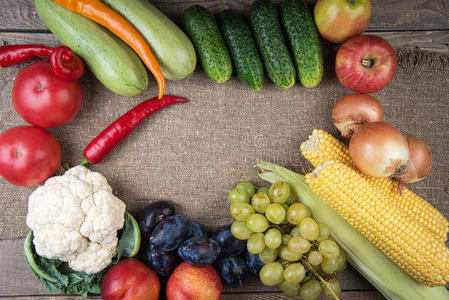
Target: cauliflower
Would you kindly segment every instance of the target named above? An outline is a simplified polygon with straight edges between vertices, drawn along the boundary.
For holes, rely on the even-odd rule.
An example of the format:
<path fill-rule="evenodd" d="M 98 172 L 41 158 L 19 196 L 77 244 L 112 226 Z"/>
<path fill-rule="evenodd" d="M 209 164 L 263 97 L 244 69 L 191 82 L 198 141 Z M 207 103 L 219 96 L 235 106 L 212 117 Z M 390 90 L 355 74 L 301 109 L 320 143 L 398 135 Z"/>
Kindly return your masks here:
<path fill-rule="evenodd" d="M 57 259 L 68 262 L 70 267 L 76 271 L 82 271 L 90 274 L 100 272 L 109 265 L 116 254 L 116 249 L 118 241 L 117 232 L 124 226 L 125 204 L 112 194 L 112 190 L 105 177 L 99 173 L 93 172 L 81 165 L 68 170 L 63 176 L 56 176 L 47 180 L 44 185 L 39 187 L 29 196 L 27 224 L 33 232 L 34 236 L 33 242 L 37 253 L 41 256 L 52 259 Z"/>

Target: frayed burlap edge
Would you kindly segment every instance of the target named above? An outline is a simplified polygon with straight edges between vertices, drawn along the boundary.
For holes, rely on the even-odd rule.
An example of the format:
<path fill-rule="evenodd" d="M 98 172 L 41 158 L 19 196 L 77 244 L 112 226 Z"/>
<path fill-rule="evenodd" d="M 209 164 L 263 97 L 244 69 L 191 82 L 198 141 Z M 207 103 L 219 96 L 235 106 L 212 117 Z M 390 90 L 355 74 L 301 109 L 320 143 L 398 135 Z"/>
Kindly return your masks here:
<path fill-rule="evenodd" d="M 396 51 L 398 58 L 398 66 L 405 69 L 418 69 L 432 71 L 444 71 L 449 73 L 449 55 L 441 53 L 417 49 L 398 48 Z"/>

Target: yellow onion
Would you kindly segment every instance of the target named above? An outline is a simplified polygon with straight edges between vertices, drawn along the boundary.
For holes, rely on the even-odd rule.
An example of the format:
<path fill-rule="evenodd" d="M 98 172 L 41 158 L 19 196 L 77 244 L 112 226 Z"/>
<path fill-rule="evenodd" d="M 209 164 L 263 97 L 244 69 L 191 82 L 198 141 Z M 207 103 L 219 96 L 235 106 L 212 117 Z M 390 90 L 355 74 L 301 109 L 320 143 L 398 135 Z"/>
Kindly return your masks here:
<path fill-rule="evenodd" d="M 377 99 L 369 95 L 359 94 L 351 94 L 343 97 L 337 101 L 332 110 L 332 119 L 334 124 L 341 133 L 343 137 L 350 138 L 358 126 L 369 123 L 378 122 L 382 122 L 384 117 L 382 105 Z"/>
<path fill-rule="evenodd" d="M 432 167 L 432 156 L 431 152 L 426 143 L 419 139 L 415 137 L 411 136 L 407 136 L 406 139 L 408 144 L 409 150 L 409 161 L 405 172 L 402 176 L 398 176 L 399 181 L 405 183 L 411 183 L 419 181 L 425 178 L 429 174 Z"/>
<path fill-rule="evenodd" d="M 369 176 L 378 177 L 399 177 L 403 175 L 406 169 L 409 158 L 409 152 L 406 138 L 393 126 L 389 124 L 381 122 L 376 122 L 360 126 L 355 132 L 349 144 L 349 153 L 355 165 L 360 171 Z"/>

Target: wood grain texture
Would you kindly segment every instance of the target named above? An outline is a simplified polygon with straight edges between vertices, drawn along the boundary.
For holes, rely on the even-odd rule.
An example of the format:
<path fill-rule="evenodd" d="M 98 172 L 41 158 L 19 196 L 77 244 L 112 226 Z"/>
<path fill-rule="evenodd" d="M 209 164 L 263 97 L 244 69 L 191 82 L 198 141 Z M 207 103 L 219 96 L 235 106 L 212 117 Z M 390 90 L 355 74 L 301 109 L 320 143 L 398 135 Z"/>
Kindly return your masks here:
<path fill-rule="evenodd" d="M 23 239 L 5 239 L 0 241 L 0 270 L 9 270 L 8 272 L 0 271 L 0 297 L 9 296 L 34 295 L 48 295 L 49 291 L 39 282 L 27 265 L 23 252 Z M 371 290 L 375 289 L 352 268 L 348 267 L 341 275 L 339 279 L 343 289 L 348 290 Z M 238 288 L 225 288 L 224 291 L 230 293 L 272 292 L 277 290 L 277 288 L 269 287 L 262 285 L 256 277 L 250 277 L 244 285 Z M 16 280 L 20 277 L 20 281 Z M 60 295 L 60 292 L 55 293 Z"/>
<path fill-rule="evenodd" d="M 296 298 L 289 297 L 279 293 L 273 293 L 257 293 L 234 294 L 224 293 L 221 300 L 243 300 L 241 299 L 250 300 L 285 300 L 298 299 Z M 379 292 L 375 291 L 350 291 L 342 293 L 340 300 L 380 300 L 385 299 Z M 86 298 L 81 297 L 59 296 L 26 296 L 18 297 L 12 296 L 14 297 L 6 297 L 3 299 L 14 300 L 25 300 L 23 299 L 32 300 L 81 300 Z M 99 297 L 90 297 L 87 299 L 102 299 Z M 316 300 L 322 300 L 329 298 L 320 297 Z"/>
<path fill-rule="evenodd" d="M 428 50 L 434 51 L 436 52 L 449 53 L 449 30 L 445 31 L 416 31 L 394 32 L 374 32 L 372 33 L 381 36 L 390 42 L 393 47 L 402 48 Z M 18 44 L 37 43 L 55 46 L 59 44 L 59 42 L 53 34 L 49 33 L 28 33 L 6 32 L 0 32 L 0 44 Z"/>
<path fill-rule="evenodd" d="M 367 31 L 388 31 L 421 30 L 449 29 L 449 2 L 446 0 L 411 0 L 407 1 L 399 0 L 380 0 L 376 1 L 372 1 L 372 16 Z M 0 31 L 14 31 L 47 30 L 46 26 L 41 22 L 34 9 L 33 0 L 2 0 L 1 6 Z M 174 0 L 150 1 L 176 22 L 179 24 L 182 22 L 182 13 L 188 7 L 194 4 L 200 4 L 208 8 L 214 13 L 219 13 L 221 9 L 219 1 L 215 0 L 192 1 L 186 0 L 180 1 Z M 224 0 L 226 7 L 232 8 L 247 16 L 252 0 Z M 304 0 L 311 8 L 316 0 Z M 277 4 L 282 3 L 282 0 L 272 0 Z"/>
<path fill-rule="evenodd" d="M 373 0 L 373 12 L 370 24 L 367 31 L 384 37 L 395 47 L 429 50 L 445 53 L 449 53 L 449 2 L 445 0 Z M 22 249 L 23 239 L 5 239 L 0 241 L 0 298 L 21 300 L 25 299 L 40 300 L 81 300 L 83 297 L 70 297 L 59 295 L 50 295 L 48 290 L 37 280 L 27 266 Z M 15 44 L 38 43 L 56 46 L 60 44 L 40 20 L 34 9 L 33 0 L 0 0 L 0 44 Z M 372 286 L 352 269 L 348 268 L 340 278 L 344 291 L 341 298 L 350 300 L 361 299 L 371 300 L 383 299 L 380 293 L 372 290 Z M 256 278 L 252 276 L 244 286 L 237 289 L 225 288 L 224 300 L 251 299 L 258 300 L 292 299 L 275 292 L 276 288 L 267 287 L 260 284 Z M 178 24 L 182 24 L 182 12 L 191 5 L 198 4 L 204 5 L 217 15 L 221 9 L 218 0 L 189 1 L 167 0 L 150 1 Z M 248 13 L 252 0 L 224 0 L 225 5 L 245 15 Z M 449 206 L 442 207 L 443 203 L 438 203 L 445 213 L 449 215 Z M 311 8 L 316 0 L 304 0 Z M 0 228 L 0 232 L 6 230 L 15 232 L 15 227 L 9 228 Z M 283 0 L 273 0 L 279 4 Z M 24 218 L 15 214 L 14 218 Z M 401 112 L 404 106 L 396 109 Z M 92 297 L 93 300 L 101 297 Z"/>

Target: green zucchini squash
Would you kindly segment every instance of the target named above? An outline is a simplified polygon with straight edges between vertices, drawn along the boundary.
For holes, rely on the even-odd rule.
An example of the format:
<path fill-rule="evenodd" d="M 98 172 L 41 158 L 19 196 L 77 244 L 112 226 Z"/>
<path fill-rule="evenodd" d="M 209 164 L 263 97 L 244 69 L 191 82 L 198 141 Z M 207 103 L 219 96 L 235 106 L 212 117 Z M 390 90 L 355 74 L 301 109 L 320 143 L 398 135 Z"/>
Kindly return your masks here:
<path fill-rule="evenodd" d="M 171 80 L 180 80 L 185 78 L 192 74 L 196 66 L 196 53 L 191 41 L 181 29 L 171 20 L 147 0 L 104 0 L 104 2 L 128 20 L 139 32 L 144 38 L 150 47 L 162 70 L 165 77 Z"/>
<path fill-rule="evenodd" d="M 63 44 L 71 48 L 75 53 L 81 57 L 95 76 L 108 88 L 115 93 L 126 96 L 135 96 L 140 94 L 147 88 L 148 82 L 148 76 L 145 67 L 136 54 L 123 42 L 110 32 L 99 25 L 79 14 L 70 11 L 62 7 L 50 0 L 35 0 L 35 5 L 38 15 L 47 26 Z"/>
<path fill-rule="evenodd" d="M 282 88 L 290 88 L 295 84 L 296 78 L 296 71 L 282 32 L 277 10 L 273 3 L 269 0 L 255 0 L 250 9 L 249 17 L 252 29 L 264 63 L 265 69 L 270 79 L 277 85 Z"/>
<path fill-rule="evenodd" d="M 255 43 L 248 25 L 242 17 L 232 10 L 229 9 L 222 12 L 219 17 L 221 29 L 225 42 L 228 48 L 236 70 L 236 72 L 241 82 L 255 90 L 260 90 L 263 79 L 263 65 Z"/>
<path fill-rule="evenodd" d="M 310 88 L 318 85 L 321 81 L 323 74 L 323 57 L 317 30 L 315 26 L 313 17 L 308 7 L 304 4 L 302 0 L 286 0 L 282 5 L 280 9 L 281 17 L 282 22 L 289 41 L 298 74 L 299 79 L 303 86 Z"/>
<path fill-rule="evenodd" d="M 214 81 L 220 83 L 227 81 L 232 76 L 232 64 L 231 59 L 225 44 L 221 35 L 220 30 L 214 17 L 207 9 L 199 5 L 195 5 L 188 8 L 184 13 L 184 24 L 187 32 L 193 42 L 196 49 L 202 65 L 207 75 Z"/>

